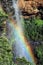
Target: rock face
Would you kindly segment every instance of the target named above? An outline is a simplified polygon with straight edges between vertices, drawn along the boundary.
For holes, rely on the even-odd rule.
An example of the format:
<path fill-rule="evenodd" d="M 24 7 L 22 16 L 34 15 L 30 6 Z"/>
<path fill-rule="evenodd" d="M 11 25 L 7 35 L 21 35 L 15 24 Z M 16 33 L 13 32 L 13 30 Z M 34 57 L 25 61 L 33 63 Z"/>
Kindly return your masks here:
<path fill-rule="evenodd" d="M 40 7 L 43 7 L 43 0 L 22 0 L 22 4 L 21 4 L 21 0 L 19 1 L 19 5 L 21 10 L 22 9 L 24 12 L 28 12 L 30 14 L 36 13 L 39 12 L 38 7 L 40 6 Z M 23 4 L 24 3 L 24 5 Z M 20 4 L 21 4 L 21 5 Z M 22 6 L 22 7 L 21 6 Z"/>
<path fill-rule="evenodd" d="M 39 16 L 40 15 L 43 20 L 43 0 L 19 0 L 19 7 L 22 12 L 22 13 L 25 18 L 28 18 L 29 16 L 34 16 L 34 15 L 37 16 L 38 15 Z M 21 3 L 21 2 L 23 2 Z M 21 5 L 20 5 L 21 4 Z"/>
<path fill-rule="evenodd" d="M 1 4 L 4 11 L 9 14 L 10 12 L 11 14 L 14 10 L 12 4 L 12 0 L 2 0 L 4 1 L 1 0 Z"/>
<path fill-rule="evenodd" d="M 43 9 L 43 0 L 18 0 L 18 5 L 21 11 L 23 16 L 27 17 L 32 15 L 36 15 L 41 14 L 42 18 L 43 16 L 43 11 L 42 13 Z M 3 6 L 2 6 L 5 11 L 9 13 L 9 12 L 14 13 L 14 11 L 12 5 L 12 0 L 5 0 L 1 1 L 1 2 Z"/>

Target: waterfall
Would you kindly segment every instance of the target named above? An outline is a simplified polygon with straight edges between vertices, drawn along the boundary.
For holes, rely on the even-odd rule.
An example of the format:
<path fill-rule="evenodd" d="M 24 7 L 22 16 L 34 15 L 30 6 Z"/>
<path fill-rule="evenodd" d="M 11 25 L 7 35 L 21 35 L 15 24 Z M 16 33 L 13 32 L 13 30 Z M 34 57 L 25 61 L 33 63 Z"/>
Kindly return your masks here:
<path fill-rule="evenodd" d="M 24 57 L 24 51 L 23 50 L 25 50 L 23 45 L 22 45 L 22 41 L 20 40 L 20 36 L 19 36 L 20 34 L 19 33 L 23 33 L 22 22 L 24 20 L 22 19 L 20 10 L 19 10 L 19 7 L 18 7 L 18 0 L 12 0 L 13 1 L 13 7 L 14 7 L 15 13 L 14 15 L 16 17 L 16 26 L 20 29 L 17 31 L 15 30 L 15 34 L 14 34 L 15 35 L 15 39 L 16 39 L 14 46 L 15 47 L 14 50 L 16 54 L 15 54 L 16 56 L 21 58 L 21 57 Z M 18 32 L 18 33 L 17 33 Z"/>
<path fill-rule="evenodd" d="M 16 18 L 17 24 L 20 28 L 22 28 L 22 24 L 21 26 L 23 20 L 21 16 L 21 13 L 18 6 L 18 0 L 11 0 L 13 1 L 13 5 L 15 12 L 15 14 L 14 14 Z"/>
<path fill-rule="evenodd" d="M 15 15 L 14 13 L 13 17 L 15 16 L 16 17 L 16 21 L 14 21 L 14 18 L 13 21 L 8 20 L 7 22 L 8 30 L 9 28 L 8 33 L 8 39 L 9 39 L 12 44 L 13 42 L 13 48 L 14 58 L 20 57 L 19 58 L 25 57 L 29 62 L 35 63 L 34 62 L 34 57 L 32 53 L 31 46 L 30 47 L 29 42 L 26 41 L 26 39 L 23 34 L 23 25 L 22 27 L 23 18 L 21 17 L 21 13 L 18 6 L 18 0 L 12 0 L 13 4 L 13 7 L 15 11 Z M 9 23 L 9 21 L 10 21 L 10 22 Z M 15 25 L 15 23 L 16 23 L 16 24 Z"/>

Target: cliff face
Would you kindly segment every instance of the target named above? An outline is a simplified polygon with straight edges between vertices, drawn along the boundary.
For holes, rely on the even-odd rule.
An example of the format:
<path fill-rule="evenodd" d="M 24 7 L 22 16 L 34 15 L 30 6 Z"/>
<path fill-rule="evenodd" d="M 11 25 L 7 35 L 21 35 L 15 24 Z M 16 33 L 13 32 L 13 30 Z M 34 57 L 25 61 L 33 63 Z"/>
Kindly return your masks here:
<path fill-rule="evenodd" d="M 20 9 L 29 13 L 29 14 L 34 13 L 35 13 L 39 12 L 38 7 L 40 7 L 38 6 L 43 7 L 43 0 L 19 0 L 19 3 L 18 1 Z"/>
<path fill-rule="evenodd" d="M 43 12 L 42 14 L 43 8 L 43 0 L 18 0 L 18 5 L 21 11 L 23 16 L 27 17 L 31 15 L 36 15 L 40 13 L 41 15 L 42 16 L 43 16 Z M 13 10 L 14 12 L 12 5 L 12 0 L 5 0 L 1 1 L 1 2 L 3 6 L 2 5 L 3 9 L 7 12 L 11 12 L 14 13 Z M 41 11 L 40 12 L 40 10 L 41 10 Z"/>
<path fill-rule="evenodd" d="M 32 15 L 36 15 L 34 16 L 40 15 L 43 19 L 43 0 L 19 0 L 18 4 L 19 2 L 19 7 L 24 17 L 27 18 Z"/>

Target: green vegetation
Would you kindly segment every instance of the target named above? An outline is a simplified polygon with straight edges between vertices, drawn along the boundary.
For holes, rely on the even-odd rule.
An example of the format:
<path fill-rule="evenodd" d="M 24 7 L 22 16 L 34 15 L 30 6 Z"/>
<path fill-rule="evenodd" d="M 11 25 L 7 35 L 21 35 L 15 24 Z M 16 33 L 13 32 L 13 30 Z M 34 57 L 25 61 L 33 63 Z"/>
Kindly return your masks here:
<path fill-rule="evenodd" d="M 0 5 L 0 16 L 9 16 L 6 14 L 5 13 Z"/>
<path fill-rule="evenodd" d="M 37 58 L 38 63 L 36 64 L 39 65 L 43 65 L 43 44 L 38 45 L 35 49 L 35 54 Z"/>
<path fill-rule="evenodd" d="M 6 26 L 6 20 L 8 17 L 7 13 L 6 15 L 5 13 L 0 6 L 0 34 L 1 36 L 4 32 L 5 34 Z"/>
<path fill-rule="evenodd" d="M 7 14 L 4 14 L 6 13 L 2 10 L 0 10 L 0 25 L 4 24 L 2 22 L 6 20 L 8 18 Z"/>
<path fill-rule="evenodd" d="M 0 6 L 0 26 L 3 26 L 4 22 L 8 17 L 7 13 L 6 15 L 5 13 Z"/>
<path fill-rule="evenodd" d="M 0 65 L 14 65 L 12 52 L 12 48 L 8 41 L 5 37 L 0 37 Z"/>
<path fill-rule="evenodd" d="M 16 59 L 17 65 L 34 65 L 30 63 L 31 62 L 25 61 L 27 60 L 23 57 L 24 58 L 18 58 Z"/>
<path fill-rule="evenodd" d="M 33 17 L 28 20 L 25 20 L 24 25 L 24 31 L 26 36 L 28 40 L 30 39 L 34 41 L 42 41 L 43 39 L 43 32 L 42 34 L 43 30 L 43 20 L 42 20 L 38 18 Z"/>

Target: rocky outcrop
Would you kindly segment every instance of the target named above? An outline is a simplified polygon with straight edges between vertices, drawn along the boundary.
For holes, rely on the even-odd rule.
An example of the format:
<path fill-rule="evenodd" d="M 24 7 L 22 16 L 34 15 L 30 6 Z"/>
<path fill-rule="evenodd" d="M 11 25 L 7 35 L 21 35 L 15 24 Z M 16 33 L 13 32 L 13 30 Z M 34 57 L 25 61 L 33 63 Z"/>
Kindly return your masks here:
<path fill-rule="evenodd" d="M 23 17 L 28 18 L 29 16 L 34 16 L 35 15 L 35 16 L 39 16 L 40 15 L 43 20 L 43 0 L 19 0 L 19 7 L 22 12 L 23 15 Z M 21 2 L 23 2 L 21 3 Z M 20 5 L 21 4 L 21 5 Z"/>
<path fill-rule="evenodd" d="M 18 5 L 22 13 L 23 17 L 25 17 L 25 18 L 32 15 L 36 15 L 41 14 L 42 18 L 43 16 L 43 0 L 18 0 Z M 10 11 L 10 13 L 14 13 L 14 10 L 12 6 L 12 0 L 5 0 L 1 1 L 1 2 L 3 6 L 2 6 L 5 11 L 9 13 Z"/>
<path fill-rule="evenodd" d="M 24 12 L 28 12 L 30 14 L 39 12 L 38 8 L 40 6 L 43 7 L 43 0 L 26 0 L 26 1 L 22 0 L 22 4 L 21 4 L 21 0 L 19 1 L 19 5 L 21 10 L 22 9 Z M 20 4 L 21 4 L 21 5 Z M 23 4 L 24 4 L 24 5 Z"/>

